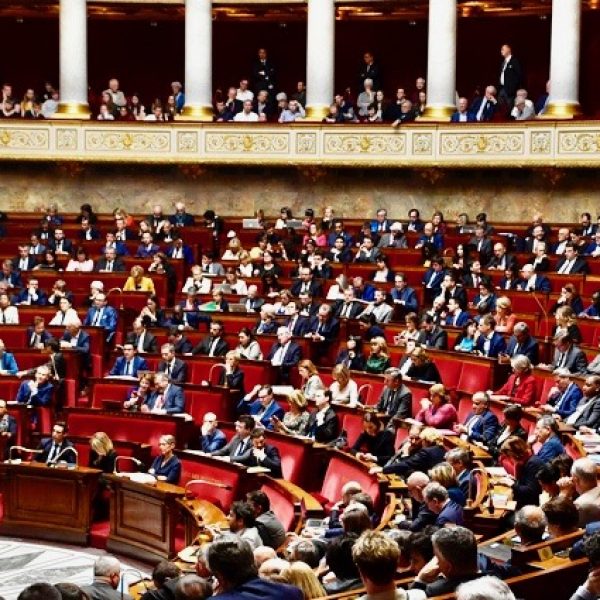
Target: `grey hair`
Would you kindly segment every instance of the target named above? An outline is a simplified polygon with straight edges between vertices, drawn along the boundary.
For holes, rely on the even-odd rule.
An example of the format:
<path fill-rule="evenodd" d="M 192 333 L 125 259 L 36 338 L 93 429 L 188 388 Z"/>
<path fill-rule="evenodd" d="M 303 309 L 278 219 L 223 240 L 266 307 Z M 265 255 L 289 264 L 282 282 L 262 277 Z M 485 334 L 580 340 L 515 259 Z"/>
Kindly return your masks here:
<path fill-rule="evenodd" d="M 512 369 L 528 370 L 532 370 L 532 365 L 530 359 L 526 356 L 521 354 L 517 354 L 510 360 Z"/>
<path fill-rule="evenodd" d="M 597 481 L 597 474 L 596 465 L 593 461 L 588 458 L 581 458 L 574 461 L 571 470 L 571 475 L 576 476 L 582 480 L 588 482 L 593 482 Z"/>
<path fill-rule="evenodd" d="M 516 334 L 528 332 L 529 330 L 528 324 L 522 321 L 521 321 L 516 323 L 513 329 L 513 333 Z"/>
<path fill-rule="evenodd" d="M 435 482 L 430 482 L 423 490 L 423 497 L 427 500 L 434 500 L 445 501 L 449 498 L 447 489 L 439 483 Z"/>
<path fill-rule="evenodd" d="M 119 560 L 115 556 L 109 555 L 98 557 L 94 564 L 94 577 L 108 577 L 115 574 L 119 574 L 121 570 L 121 565 Z"/>
<path fill-rule="evenodd" d="M 508 585 L 503 581 L 493 576 L 484 576 L 474 580 L 463 583 L 456 589 L 456 600 L 515 600 L 515 597 Z"/>

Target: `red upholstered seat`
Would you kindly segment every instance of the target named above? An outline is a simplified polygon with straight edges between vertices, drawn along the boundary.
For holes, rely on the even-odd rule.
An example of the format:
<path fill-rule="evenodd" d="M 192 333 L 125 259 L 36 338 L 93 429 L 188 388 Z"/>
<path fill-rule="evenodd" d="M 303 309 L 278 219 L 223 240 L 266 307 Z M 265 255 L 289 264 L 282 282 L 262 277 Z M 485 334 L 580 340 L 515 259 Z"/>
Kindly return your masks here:
<path fill-rule="evenodd" d="M 454 357 L 448 357 L 448 358 L 438 355 L 436 355 L 433 360 L 439 371 L 442 381 L 447 388 L 456 388 L 458 387 L 462 369 L 462 362 Z"/>
<path fill-rule="evenodd" d="M 360 435 L 363 431 L 362 419 L 362 415 L 358 414 L 352 414 L 348 413 L 344 415 L 342 422 L 342 428 L 347 434 L 348 447 L 352 447 Z"/>
<path fill-rule="evenodd" d="M 267 432 L 267 443 L 276 447 L 279 451 L 281 457 L 282 473 L 284 479 L 302 487 L 306 480 L 307 470 L 309 466 L 307 462 L 307 454 L 311 446 L 310 442 L 287 435 L 271 432 Z"/>
<path fill-rule="evenodd" d="M 474 362 L 463 362 L 461 373 L 457 387 L 458 391 L 463 393 L 470 394 L 480 391 L 490 389 L 492 381 L 492 367 L 491 363 L 486 363 L 478 364 Z"/>
<path fill-rule="evenodd" d="M 290 495 L 285 489 L 277 485 L 275 481 L 267 481 L 260 489 L 269 497 L 271 509 L 282 524 L 286 531 L 292 531 L 298 519 L 299 507 L 295 506 L 293 500 Z"/>

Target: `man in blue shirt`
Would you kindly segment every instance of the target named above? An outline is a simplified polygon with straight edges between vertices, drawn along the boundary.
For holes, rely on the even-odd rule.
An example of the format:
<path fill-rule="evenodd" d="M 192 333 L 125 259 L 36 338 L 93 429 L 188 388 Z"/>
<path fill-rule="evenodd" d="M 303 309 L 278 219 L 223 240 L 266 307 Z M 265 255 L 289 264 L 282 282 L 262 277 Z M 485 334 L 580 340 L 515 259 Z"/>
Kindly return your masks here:
<path fill-rule="evenodd" d="M 106 330 L 107 341 L 110 341 L 116 332 L 118 317 L 116 310 L 112 307 L 107 305 L 106 295 L 103 293 L 98 293 L 95 297 L 93 307 L 89 309 L 84 322 L 84 326 L 97 326 L 102 327 Z"/>
<path fill-rule="evenodd" d="M 213 412 L 209 412 L 204 415 L 201 430 L 200 443 L 202 451 L 207 453 L 219 450 L 225 446 L 227 441 L 224 433 L 217 428 L 217 417 Z"/>

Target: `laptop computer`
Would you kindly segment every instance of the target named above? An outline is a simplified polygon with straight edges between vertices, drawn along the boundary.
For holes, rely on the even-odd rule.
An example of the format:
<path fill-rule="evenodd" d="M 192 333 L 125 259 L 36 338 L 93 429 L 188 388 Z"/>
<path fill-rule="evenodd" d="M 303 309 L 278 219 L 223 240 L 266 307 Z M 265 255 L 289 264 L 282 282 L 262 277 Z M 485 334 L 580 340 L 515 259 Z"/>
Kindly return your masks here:
<path fill-rule="evenodd" d="M 242 225 L 243 229 L 262 229 L 260 222 L 257 218 L 244 218 L 242 221 Z"/>

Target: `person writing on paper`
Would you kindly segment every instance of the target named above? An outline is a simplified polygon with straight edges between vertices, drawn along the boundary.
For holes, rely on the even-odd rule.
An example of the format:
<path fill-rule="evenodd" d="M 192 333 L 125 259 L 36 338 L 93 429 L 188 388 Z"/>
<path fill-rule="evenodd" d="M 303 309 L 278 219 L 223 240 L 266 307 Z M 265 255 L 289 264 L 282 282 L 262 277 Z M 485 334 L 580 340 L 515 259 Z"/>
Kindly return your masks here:
<path fill-rule="evenodd" d="M 153 462 L 148 472 L 161 480 L 171 484 L 178 484 L 181 476 L 181 464 L 178 458 L 173 452 L 176 441 L 174 436 L 170 435 L 161 436 L 158 444 L 160 453 Z"/>
<path fill-rule="evenodd" d="M 269 469 L 271 477 L 278 478 L 282 478 L 281 459 L 278 449 L 274 446 L 265 443 L 265 430 L 262 428 L 255 428 L 250 435 L 252 442 L 252 448 L 250 453 L 234 461 L 249 467 L 260 467 Z"/>

